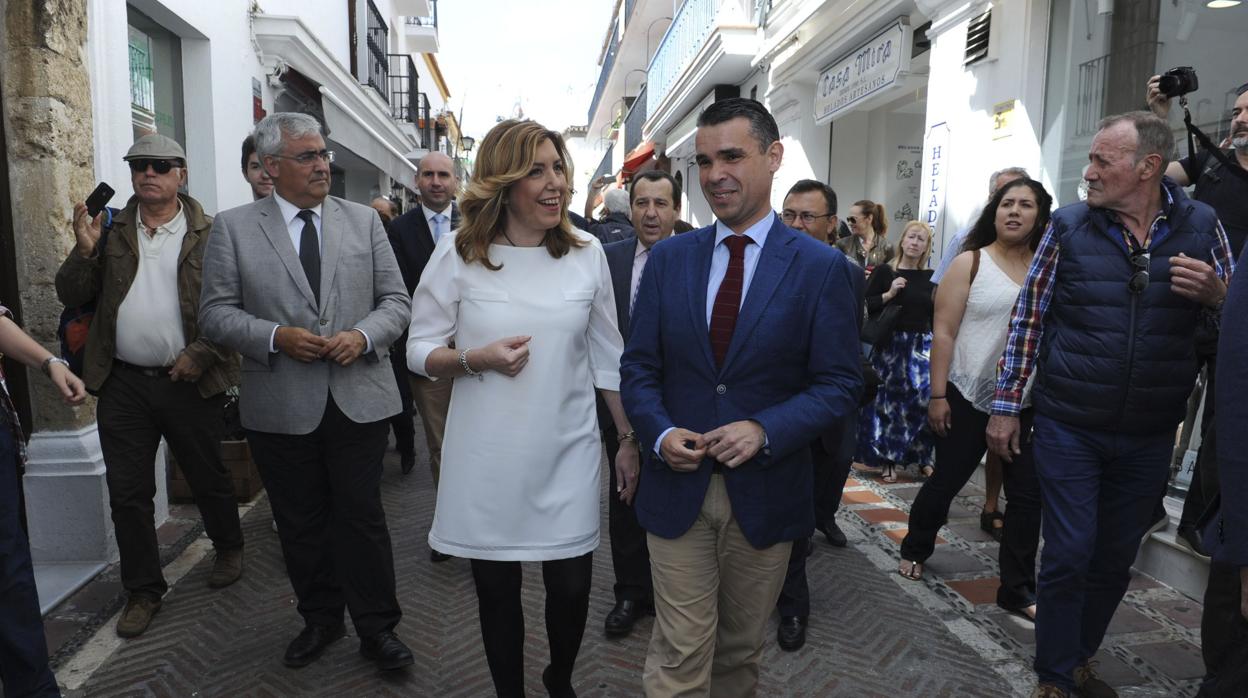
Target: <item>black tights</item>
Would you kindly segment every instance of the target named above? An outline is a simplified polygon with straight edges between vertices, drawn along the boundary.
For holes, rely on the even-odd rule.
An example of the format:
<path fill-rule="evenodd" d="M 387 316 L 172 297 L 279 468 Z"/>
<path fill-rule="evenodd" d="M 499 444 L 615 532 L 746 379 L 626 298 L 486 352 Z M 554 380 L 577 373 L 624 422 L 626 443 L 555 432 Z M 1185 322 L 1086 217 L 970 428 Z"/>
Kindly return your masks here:
<path fill-rule="evenodd" d="M 520 562 L 504 562 L 473 559 L 471 566 L 478 599 L 480 621 L 487 660 L 497 695 L 501 698 L 524 697 L 523 671 L 525 630 L 521 594 L 522 571 Z M 541 564 L 546 593 L 545 618 L 550 648 L 551 664 L 543 673 L 543 683 L 553 697 L 573 696 L 571 677 L 585 628 L 593 569 L 592 552 L 575 558 L 546 561 Z"/>

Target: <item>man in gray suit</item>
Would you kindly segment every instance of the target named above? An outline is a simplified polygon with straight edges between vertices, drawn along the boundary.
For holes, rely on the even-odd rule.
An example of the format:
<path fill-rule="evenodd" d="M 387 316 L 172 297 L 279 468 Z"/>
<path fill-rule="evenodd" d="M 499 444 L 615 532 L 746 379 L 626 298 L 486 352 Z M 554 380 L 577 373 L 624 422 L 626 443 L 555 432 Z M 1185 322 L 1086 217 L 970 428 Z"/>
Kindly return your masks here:
<path fill-rule="evenodd" d="M 400 410 L 398 391 L 386 352 L 409 323 L 410 301 L 381 221 L 372 209 L 329 196 L 331 151 L 327 151 L 318 120 L 302 113 L 277 113 L 265 118 L 255 129 L 257 153 L 276 185 L 272 196 L 222 213 L 215 219 L 205 260 L 200 322 L 204 335 L 242 354 L 241 419 L 273 508 L 285 560 L 306 628 L 289 644 L 283 661 L 297 668 L 313 662 L 330 643 L 344 635 L 343 610 L 348 609 L 361 642 L 360 653 L 386 670 L 412 665 L 412 652 L 393 633 L 401 615 L 395 592 L 393 557 L 379 487 L 389 417 Z"/>

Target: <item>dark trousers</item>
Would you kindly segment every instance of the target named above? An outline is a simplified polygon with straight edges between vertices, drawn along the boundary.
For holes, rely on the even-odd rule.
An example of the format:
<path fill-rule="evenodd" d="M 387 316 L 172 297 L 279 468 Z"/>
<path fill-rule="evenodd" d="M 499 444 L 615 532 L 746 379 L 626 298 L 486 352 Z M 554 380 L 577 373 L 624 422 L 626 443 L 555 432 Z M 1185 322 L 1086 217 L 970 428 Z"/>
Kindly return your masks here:
<path fill-rule="evenodd" d="M 109 377 L 100 390 L 97 411 L 98 428 L 105 465 L 111 512 L 120 556 L 120 575 L 123 586 L 132 594 L 143 594 L 159 598 L 168 590 L 163 576 L 154 521 L 157 468 L 153 465 L 162 435 L 166 440 L 194 496 L 209 538 L 219 550 L 242 548 L 243 540 L 232 481 L 220 457 L 220 443 L 224 430 L 224 394 L 203 399 L 194 383 L 171 381 L 165 372 L 150 376 L 115 362 Z M 166 476 L 161 466 L 159 476 Z"/>
<path fill-rule="evenodd" d="M 522 572 L 521 562 L 474 560 L 471 567 L 478 598 L 479 615 L 488 666 L 499 698 L 521 697 L 525 695 L 523 674 L 525 630 L 521 598 Z M 542 574 L 546 592 L 545 621 L 550 647 L 551 663 L 543 675 L 544 682 L 552 696 L 571 695 L 571 676 L 584 634 L 592 576 L 592 552 L 575 558 L 542 562 Z"/>
<path fill-rule="evenodd" d="M 812 463 L 814 467 L 814 506 L 817 526 L 825 526 L 834 521 L 849 474 L 856 442 L 856 424 L 854 418 L 848 418 L 829 430 L 811 446 Z M 809 552 L 810 538 L 799 538 L 793 542 L 785 578 L 777 604 L 777 611 L 782 616 L 795 616 L 805 619 L 809 616 L 810 598 L 806 561 Z"/>
<path fill-rule="evenodd" d="M 247 431 L 252 452 L 270 499 L 289 576 L 298 601 L 298 610 L 306 623 L 333 626 L 341 624 L 345 605 L 361 638 L 394 629 L 402 615 L 396 596 L 391 542 L 380 497 L 380 484 L 387 429 L 386 420 L 363 424 L 352 422 L 330 397 L 321 423 L 308 435 L 292 435 Z"/>
<path fill-rule="evenodd" d="M 21 523 L 19 492 L 21 481 L 18 471 L 16 443 L 10 426 L 0 418 L 0 682 L 3 695 L 11 697 L 60 696 L 55 679 L 49 668 L 46 641 L 34 577 L 29 544 Z"/>
<path fill-rule="evenodd" d="M 1248 686 L 1241 686 L 1239 693 L 1231 692 L 1231 687 L 1226 685 L 1233 674 L 1238 674 L 1241 681 L 1248 672 L 1243 664 L 1248 644 L 1248 622 L 1241 613 L 1241 580 L 1239 568 L 1228 564 L 1214 561 L 1211 565 L 1204 601 L 1201 628 L 1201 648 L 1206 670 L 1206 674 L 1201 695 L 1243 695 L 1242 690 L 1248 690 Z"/>
<path fill-rule="evenodd" d="M 1128 586 L 1131 567 L 1159 495 L 1166 485 L 1174 437 L 1173 430 L 1163 429 L 1158 433 L 1132 434 L 1082 428 L 1037 414 L 1034 420 L 1033 449 L 1044 509 L 1043 531 L 1045 543 L 1038 580 L 1035 669 L 1041 682 L 1053 683 L 1074 693 L 1073 669 L 1096 653 L 1111 619 Z"/>
<path fill-rule="evenodd" d="M 602 429 L 606 449 L 609 478 L 608 505 L 611 552 L 615 578 L 614 591 L 616 602 L 627 600 L 649 603 L 653 598 L 649 553 L 646 540 L 646 532 L 638 522 L 634 507 L 619 500 L 614 462 L 619 448 L 618 432 L 613 423 L 608 423 Z"/>
<path fill-rule="evenodd" d="M 399 393 L 401 405 L 401 411 L 389 419 L 389 425 L 395 434 L 396 450 L 403 455 L 413 455 L 415 451 L 415 431 L 413 419 L 413 400 L 411 387 L 406 366 L 406 347 L 396 343 L 389 354 Z"/>
<path fill-rule="evenodd" d="M 949 509 L 955 497 L 971 478 L 987 451 L 985 431 L 990 415 L 979 411 L 951 384 L 946 384 L 945 393 L 950 409 L 950 429 L 945 437 L 936 436 L 935 473 L 924 484 L 911 507 L 907 534 L 901 544 L 901 559 L 923 563 L 933 554 L 939 529 L 947 522 Z M 1039 543 L 1041 520 L 1040 489 L 1036 479 L 1031 440 L 1032 413 L 1029 408 L 1021 414 L 1021 453 L 1003 466 L 1005 492 L 1009 502 L 999 555 L 1001 585 L 998 591 L 998 603 L 1008 608 L 1021 608 L 1035 603 L 1036 582 L 1035 561 Z"/>

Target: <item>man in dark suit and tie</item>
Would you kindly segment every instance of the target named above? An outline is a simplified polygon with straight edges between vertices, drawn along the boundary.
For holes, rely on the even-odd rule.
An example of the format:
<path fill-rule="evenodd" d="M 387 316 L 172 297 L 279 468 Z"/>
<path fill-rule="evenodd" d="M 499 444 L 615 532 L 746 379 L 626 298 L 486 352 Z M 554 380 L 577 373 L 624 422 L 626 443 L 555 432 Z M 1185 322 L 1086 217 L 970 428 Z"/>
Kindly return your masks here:
<path fill-rule="evenodd" d="M 390 231 L 396 257 L 410 298 L 418 283 L 438 240 L 459 226 L 459 210 L 453 201 L 460 187 L 453 161 L 442 152 L 432 152 L 420 159 L 416 182 L 421 201 L 420 205 L 393 220 Z M 451 381 L 435 381 L 408 371 L 412 396 L 421 419 L 430 456 L 430 466 L 435 488 L 439 480 L 442 443 L 451 394 Z M 430 550 L 430 559 L 434 562 L 443 562 L 452 556 Z"/>
<path fill-rule="evenodd" d="M 381 461 L 387 445 L 388 418 L 399 411 L 399 398 L 387 351 L 410 321 L 410 301 L 381 222 L 373 209 L 329 196 L 331 151 L 326 150 L 319 122 L 306 114 L 279 112 L 263 119 L 255 130 L 257 152 L 276 185 L 272 196 L 222 213 L 215 220 L 204 259 L 200 322 L 204 335 L 242 354 L 241 419 L 271 502 L 289 576 L 306 627 L 287 647 L 285 665 L 299 668 L 313 662 L 329 644 L 344 635 L 343 611 L 348 609 L 360 641 L 359 653 L 385 670 L 412 665 L 413 655 L 394 632 L 402 614 L 396 597 L 392 549 L 380 496 Z"/>
<path fill-rule="evenodd" d="M 671 236 L 680 212 L 681 187 L 669 173 L 651 169 L 636 176 L 630 190 L 631 220 L 637 236 L 604 246 L 614 288 L 618 325 L 624 340 L 628 339 L 631 314 L 640 280 L 651 249 L 658 242 Z M 608 468 L 610 479 L 609 524 L 612 557 L 615 576 L 615 606 L 606 616 L 604 630 L 609 637 L 627 636 L 639 617 L 653 608 L 651 577 L 645 530 L 639 524 L 631 501 L 624 501 L 615 493 L 619 491 L 614 468 Z M 604 403 L 599 399 L 599 418 L 607 451 L 608 463 L 613 463 L 619 447 L 619 435 Z"/>
<path fill-rule="evenodd" d="M 718 220 L 714 225 L 660 242 L 652 250 L 641 280 L 621 369 L 623 401 L 647 459 L 640 475 L 636 506 L 639 522 L 648 532 L 657 619 L 644 669 L 643 686 L 647 696 L 697 695 L 750 696 L 756 690 L 765 624 L 779 596 L 793 541 L 810 536 L 814 529 L 810 444 L 839 419 L 854 411 L 861 382 L 852 276 L 860 273 L 841 253 L 783 225 L 770 206 L 771 183 L 784 155 L 775 120 L 758 101 L 733 97 L 710 105 L 699 117 L 695 145 L 702 189 Z"/>

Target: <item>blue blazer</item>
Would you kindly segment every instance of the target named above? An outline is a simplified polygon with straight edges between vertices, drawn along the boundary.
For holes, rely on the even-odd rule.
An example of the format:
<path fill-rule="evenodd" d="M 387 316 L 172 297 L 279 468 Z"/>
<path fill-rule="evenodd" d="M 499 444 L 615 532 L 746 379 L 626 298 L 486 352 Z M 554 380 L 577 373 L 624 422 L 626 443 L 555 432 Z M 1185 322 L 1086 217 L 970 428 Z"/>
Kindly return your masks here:
<path fill-rule="evenodd" d="M 754 459 L 734 469 L 723 469 L 734 516 L 748 541 L 757 548 L 809 536 L 814 528 L 810 444 L 839 419 L 854 412 L 862 382 L 859 359 L 858 315 L 853 283 L 863 273 L 839 251 L 784 226 L 777 216 L 761 251 L 722 369 L 715 366 L 706 315 L 708 277 L 715 238 L 714 225 L 667 239 L 652 248 L 640 285 L 621 367 L 623 405 L 643 447 L 643 463 L 635 505 L 640 524 L 651 533 L 668 539 L 680 537 L 691 527 L 700 512 L 711 477 L 713 460 L 708 457 L 694 473 L 672 470 L 653 450 L 660 433 L 673 426 L 703 433 L 735 421 L 750 419 L 762 424 L 769 442 Z"/>

